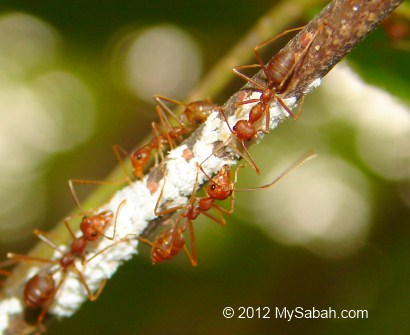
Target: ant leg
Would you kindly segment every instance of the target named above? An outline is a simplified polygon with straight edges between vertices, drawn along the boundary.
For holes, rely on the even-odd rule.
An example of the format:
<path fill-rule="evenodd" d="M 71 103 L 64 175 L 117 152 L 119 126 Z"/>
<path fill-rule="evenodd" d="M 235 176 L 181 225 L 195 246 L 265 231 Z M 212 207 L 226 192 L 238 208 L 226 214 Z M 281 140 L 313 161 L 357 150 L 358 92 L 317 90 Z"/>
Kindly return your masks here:
<path fill-rule="evenodd" d="M 112 148 L 117 159 L 126 177 L 125 177 L 127 182 L 131 185 L 131 180 L 130 175 L 126 167 L 123 159 L 120 153 L 121 152 L 129 159 L 131 159 L 131 157 L 129 153 L 119 145 L 115 144 Z"/>
<path fill-rule="evenodd" d="M 239 107 L 243 105 L 253 103 L 257 103 L 261 101 L 258 99 L 249 99 L 251 100 L 246 100 L 238 102 L 235 105 L 235 107 Z"/>
<path fill-rule="evenodd" d="M 188 220 L 188 224 L 190 235 L 191 253 L 189 253 L 189 251 L 186 246 L 185 244 L 184 247 L 184 251 L 190 261 L 192 266 L 197 266 L 197 257 L 195 243 L 195 239 L 193 225 L 191 220 Z"/>
<path fill-rule="evenodd" d="M 296 120 L 299 119 L 300 115 L 302 111 L 303 103 L 304 105 L 304 100 L 305 96 L 303 94 L 302 97 L 300 99 L 298 109 L 295 115 Z"/>
<path fill-rule="evenodd" d="M 270 106 L 268 105 L 266 105 L 266 107 L 264 111 L 265 115 L 265 131 L 262 130 L 264 129 L 261 129 L 263 133 L 268 134 L 270 129 Z"/>
<path fill-rule="evenodd" d="M 143 243 L 147 245 L 152 248 L 157 247 L 158 247 L 157 245 L 147 239 L 143 238 L 139 236 L 137 238 L 138 241 Z"/>
<path fill-rule="evenodd" d="M 192 266 L 196 267 L 198 265 L 196 257 L 195 260 L 193 257 L 186 246 L 187 245 L 184 245 L 183 250 L 188 258 Z"/>
<path fill-rule="evenodd" d="M 164 179 L 164 183 L 161 190 L 160 194 L 157 200 L 156 205 L 154 209 L 154 214 L 157 216 L 161 216 L 170 213 L 174 212 L 180 209 L 186 208 L 186 206 L 184 205 L 182 205 L 167 209 L 160 211 L 158 211 L 163 194 L 166 182 L 166 176 Z"/>
<path fill-rule="evenodd" d="M 181 220 L 185 218 L 188 223 L 189 226 L 192 227 L 192 223 L 190 219 L 188 218 L 187 213 L 181 213 L 178 218 L 173 228 L 174 231 L 170 242 L 170 248 L 168 249 L 171 249 L 178 234 L 186 230 L 186 222 L 180 230 L 179 228 Z M 197 163 L 197 171 L 196 178 L 188 205 L 177 206 L 187 209 L 187 210 L 194 207 L 194 204 L 197 198 L 196 199 L 196 194 L 199 183 L 199 166 Z M 191 234 L 193 234 L 193 230 L 192 229 Z M 174 207 L 173 209 L 177 208 L 178 207 Z"/>
<path fill-rule="evenodd" d="M 49 309 L 49 308 L 53 302 L 55 293 L 54 294 L 51 298 L 50 296 L 50 301 L 46 304 L 43 307 L 41 311 L 41 312 L 37 318 L 37 324 L 38 330 L 40 333 L 41 334 L 46 333 L 46 328 L 43 323 L 43 321 Z M 36 334 L 38 334 L 37 332 Z"/>
<path fill-rule="evenodd" d="M 126 178 L 124 180 L 112 181 L 103 181 L 93 180 L 73 179 L 69 179 L 68 182 L 69 188 L 75 202 L 78 208 L 84 213 L 90 212 L 91 211 L 86 211 L 82 208 L 79 200 L 74 187 L 75 184 L 80 184 L 85 185 L 83 184 L 104 185 L 114 185 L 122 183 L 130 179 Z"/>
<path fill-rule="evenodd" d="M 44 258 L 38 257 L 30 256 L 19 254 L 11 253 L 7 253 L 7 258 L 16 262 L 36 262 L 52 264 L 59 264 L 59 261 L 56 261 Z"/>
<path fill-rule="evenodd" d="M 204 170 L 202 166 L 203 165 L 201 165 L 197 163 L 197 167 L 199 167 L 199 168 L 204 175 L 205 175 L 209 182 L 212 178 L 204 171 Z"/>
<path fill-rule="evenodd" d="M 74 233 L 69 224 L 69 221 L 74 217 L 67 217 L 64 219 L 64 223 L 72 239 L 74 240 L 76 237 Z"/>
<path fill-rule="evenodd" d="M 239 169 L 241 169 L 245 167 L 245 165 L 241 164 L 236 167 L 234 175 L 234 179 L 230 187 L 232 191 L 230 198 L 230 206 L 229 210 L 227 210 L 223 208 L 218 206 L 221 211 L 228 214 L 232 214 L 234 210 L 236 185 L 237 185 L 238 175 Z"/>
<path fill-rule="evenodd" d="M 295 170 L 300 166 L 305 163 L 311 160 L 312 159 L 317 157 L 317 154 L 310 151 L 303 155 L 294 162 L 289 167 L 270 183 L 265 185 L 253 188 L 248 188 L 236 189 L 236 192 L 252 191 L 262 189 L 266 189 L 271 187 Z"/>
<path fill-rule="evenodd" d="M 188 205 L 182 205 L 182 207 L 187 209 L 189 208 L 193 208 L 196 200 L 196 194 L 199 183 L 199 166 L 197 163 L 197 171 L 195 183 L 189 201 Z M 174 232 L 171 241 L 170 245 L 172 246 L 176 237 L 179 232 L 179 226 L 182 219 L 186 218 L 186 220 L 190 226 L 192 225 L 191 220 L 187 217 L 187 213 L 181 213 L 178 218 L 174 226 Z M 181 230 L 181 231 L 185 231 L 186 227 L 186 222 Z"/>
<path fill-rule="evenodd" d="M 260 83 L 256 81 L 250 77 L 239 71 L 242 69 L 246 69 L 250 68 L 261 67 L 261 65 L 259 64 L 253 64 L 251 65 L 247 65 L 237 66 L 233 68 L 233 72 L 241 78 L 248 82 L 252 83 L 255 86 L 259 89 L 261 90 L 265 90 L 265 87 Z"/>
<path fill-rule="evenodd" d="M 278 102 L 286 111 L 293 120 L 298 120 L 302 111 L 302 107 L 304 102 L 304 97 L 306 96 L 302 95 L 302 96 L 300 99 L 299 105 L 296 114 L 293 114 L 290 109 L 286 104 L 279 96 L 275 95 L 275 98 Z M 294 69 L 295 67 L 293 66 L 291 71 L 288 72 L 291 73 Z M 310 41 L 309 46 L 311 43 Z M 300 57 L 299 61 L 301 59 Z"/>
<path fill-rule="evenodd" d="M 174 128 L 172 126 L 169 121 L 164 114 L 160 107 L 156 106 L 156 108 L 155 109 L 162 125 L 167 129 L 168 129 L 165 134 L 166 138 L 171 149 L 175 148 L 175 144 L 170 135 Z M 153 131 L 157 141 L 158 145 L 158 151 L 161 152 L 161 156 L 163 157 L 162 150 L 163 147 L 160 132 L 161 134 L 161 132 L 156 123 L 154 121 L 152 124 Z"/>
<path fill-rule="evenodd" d="M 161 123 L 164 127 L 164 128 L 168 130 L 168 132 L 173 130 L 173 127 L 165 114 L 163 110 L 159 105 L 155 106 L 155 110 Z"/>
<path fill-rule="evenodd" d="M 234 135 L 235 133 L 231 126 L 230 125 L 228 120 L 224 112 L 223 113 L 223 109 L 220 109 L 219 111 L 228 127 L 231 133 L 227 140 L 226 140 L 215 148 L 212 153 L 201 162 L 200 165 L 203 172 L 202 166 L 207 160 L 224 147 L 228 144 Z"/>
<path fill-rule="evenodd" d="M 234 136 L 233 133 L 232 133 L 225 142 L 222 143 L 215 148 L 212 153 L 201 162 L 200 164 L 201 168 L 203 164 L 216 153 L 228 144 L 229 142 L 233 137 Z M 205 174 L 206 174 L 203 169 L 201 169 L 204 173 Z M 210 179 L 212 179 L 208 177 L 210 176 L 206 176 Z"/>
<path fill-rule="evenodd" d="M 89 263 L 92 260 L 101 254 L 102 254 L 111 248 L 118 244 L 130 241 L 131 237 L 130 239 L 131 235 L 132 237 L 137 239 L 140 240 L 139 236 L 138 236 L 135 234 L 128 234 L 119 240 L 107 246 L 101 250 L 98 251 L 98 252 L 87 259 L 83 261 L 83 264 Z M 141 242 L 143 242 L 142 240 Z"/>
<path fill-rule="evenodd" d="M 64 253 L 55 243 L 48 239 L 45 235 L 48 235 L 48 232 L 44 232 L 36 229 L 33 232 L 34 236 L 35 235 L 44 242 L 52 248 L 57 251 L 61 254 L 64 255 Z"/>
<path fill-rule="evenodd" d="M 223 110 L 224 109 L 220 109 L 219 111 L 222 116 L 228 127 L 228 128 L 233 135 L 235 133 L 233 129 L 231 127 L 229 123 L 228 119 Z"/>
<path fill-rule="evenodd" d="M 118 217 L 120 212 L 125 204 L 126 204 L 127 200 L 128 199 L 123 199 L 118 206 L 116 211 L 114 223 L 113 236 L 108 236 L 104 234 L 102 234 L 103 237 L 109 240 L 114 240 L 115 236 L 116 236 L 116 232 Z"/>
<path fill-rule="evenodd" d="M 286 111 L 293 120 L 297 120 L 299 116 L 295 117 L 295 116 L 291 111 L 290 109 L 286 104 L 279 96 L 275 95 L 275 98 L 278 102 Z"/>
<path fill-rule="evenodd" d="M 86 291 L 89 299 L 90 301 L 94 301 L 97 300 L 106 284 L 107 280 L 106 279 L 102 281 L 98 288 L 96 293 L 94 295 L 91 291 L 82 272 L 81 272 L 74 264 L 73 269 L 76 273 L 78 275 L 79 279 Z"/>
<path fill-rule="evenodd" d="M 229 144 L 229 147 L 233 150 L 250 165 L 254 170 L 257 174 L 260 174 L 260 170 L 257 166 L 250 153 L 246 147 L 243 141 L 240 141 L 241 144 L 243 149 L 246 154 L 245 156 L 237 147 L 232 144 Z"/>
<path fill-rule="evenodd" d="M 0 268 L 3 268 L 13 265 L 16 263 L 14 260 L 10 259 L 6 260 L 5 260 L 1 262 L 0 263 Z M 6 272 L 10 272 L 6 270 L 2 270 L 0 269 L 0 273 L 2 273 L 6 275 L 7 275 Z"/>
<path fill-rule="evenodd" d="M 163 111 L 165 111 L 171 115 L 182 127 L 186 127 L 186 125 L 179 119 L 175 113 L 173 113 L 169 107 L 165 105 L 164 101 L 165 101 L 178 105 L 186 107 L 188 106 L 184 103 L 180 101 L 174 99 L 159 95 L 154 95 L 153 97 L 154 99 L 158 104 L 162 110 Z M 171 128 L 172 130 L 172 125 Z"/>
<path fill-rule="evenodd" d="M 211 214 L 207 212 L 202 212 L 202 214 L 203 214 L 215 222 L 221 225 L 226 225 L 226 221 L 223 217 L 221 213 L 224 209 L 221 207 L 215 204 L 214 203 L 212 207 L 215 209 L 218 216 L 218 218 Z"/>
<path fill-rule="evenodd" d="M 164 157 L 163 151 L 164 147 L 161 136 L 160 131 L 158 128 L 157 124 L 153 122 L 152 125 L 154 135 L 157 141 L 158 145 L 157 151 L 161 157 L 161 161 L 164 161 L 165 158 Z M 175 144 L 174 142 L 171 138 L 169 132 L 167 132 L 166 135 L 168 143 L 172 150 L 175 146 Z M 158 164 L 158 160 L 156 157 L 155 165 L 157 166 Z"/>

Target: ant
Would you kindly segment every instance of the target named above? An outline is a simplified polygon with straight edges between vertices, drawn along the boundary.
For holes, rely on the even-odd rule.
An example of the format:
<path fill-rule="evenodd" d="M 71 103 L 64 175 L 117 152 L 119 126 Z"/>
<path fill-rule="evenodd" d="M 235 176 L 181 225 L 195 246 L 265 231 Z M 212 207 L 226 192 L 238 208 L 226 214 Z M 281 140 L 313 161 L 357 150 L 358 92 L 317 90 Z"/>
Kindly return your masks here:
<path fill-rule="evenodd" d="M 269 133 L 270 114 L 269 103 L 274 99 L 281 105 L 294 120 L 298 119 L 300 114 L 303 101 L 303 96 L 297 113 L 294 115 L 279 95 L 285 92 L 288 86 L 297 66 L 300 65 L 301 61 L 319 32 L 324 27 L 324 23 L 314 34 L 306 33 L 302 34 L 301 43 L 302 51 L 296 54 L 292 51 L 281 51 L 274 56 L 266 65 L 259 54 L 259 49 L 271 43 L 275 40 L 291 32 L 304 29 L 300 27 L 287 30 L 277 35 L 258 45 L 254 49 L 254 53 L 257 60 L 258 64 L 238 66 L 233 68 L 233 72 L 240 77 L 255 86 L 254 90 L 262 93 L 258 99 L 250 99 L 237 103 L 237 106 L 246 104 L 255 103 L 252 107 L 248 116 L 248 120 L 244 119 L 237 121 L 235 125 L 231 127 L 226 116 L 222 109 L 220 111 L 232 135 L 228 139 L 221 147 L 228 143 L 234 136 L 238 139 L 246 155 L 241 154 L 240 151 L 233 147 L 252 167 L 258 175 L 260 171 L 245 145 L 245 141 L 249 141 L 255 137 L 259 129 L 255 127 L 255 123 L 265 115 L 265 129 L 260 129 L 264 133 Z M 253 68 L 260 67 L 265 75 L 267 83 L 264 85 L 240 72 L 241 69 Z"/>
<path fill-rule="evenodd" d="M 160 232 L 152 242 L 139 236 L 138 240 L 150 246 L 151 248 L 151 259 L 154 264 L 168 260 L 174 257 L 183 249 L 187 256 L 192 266 L 197 266 L 197 259 L 195 245 L 194 233 L 192 221 L 196 219 L 200 214 L 203 214 L 221 225 L 225 225 L 226 222 L 221 213 L 232 214 L 234 209 L 235 192 L 251 191 L 269 188 L 273 186 L 298 167 L 317 156 L 310 152 L 297 160 L 275 179 L 271 183 L 261 186 L 253 188 L 245 188 L 239 189 L 235 188 L 239 169 L 244 167 L 244 165 L 240 165 L 236 168 L 233 181 L 231 181 L 231 170 L 229 165 L 224 165 L 214 177 L 210 178 L 198 163 L 198 171 L 192 193 L 188 204 L 178 206 L 160 211 L 158 211 L 159 204 L 164 192 L 165 181 L 154 211 L 157 216 L 163 215 L 185 209 L 178 217 L 175 223 L 172 221 L 171 227 Z M 196 194 L 199 182 L 198 180 L 199 168 L 209 180 L 206 190 L 207 196 L 199 198 Z M 191 254 L 185 246 L 185 240 L 183 235 L 188 226 L 191 244 Z M 214 203 L 217 200 L 226 200 L 229 196 L 231 199 L 230 208 L 226 209 Z M 212 208 L 216 209 L 217 217 L 207 212 Z"/>
<path fill-rule="evenodd" d="M 139 241 L 148 245 L 151 247 L 151 260 L 153 264 L 161 263 L 174 257 L 183 249 L 188 258 L 193 266 L 197 265 L 195 253 L 193 257 L 187 248 L 185 244 L 185 239 L 183 234 L 186 229 L 186 226 L 180 227 L 177 226 L 174 221 L 170 220 L 171 227 L 163 230 L 156 236 L 153 242 L 140 236 L 136 237 Z M 192 242 L 193 235 L 191 235 L 191 244 Z"/>
<path fill-rule="evenodd" d="M 197 259 L 192 221 L 196 219 L 201 213 L 220 224 L 225 226 L 226 222 L 221 213 L 225 213 L 229 214 L 233 213 L 234 203 L 234 195 L 237 178 L 238 169 L 236 169 L 234 180 L 231 184 L 231 173 L 229 165 L 224 165 L 220 171 L 212 179 L 206 175 L 210 180 L 206 190 L 207 197 L 199 198 L 195 196 L 199 183 L 198 177 L 200 168 L 203 172 L 202 168 L 197 164 L 198 171 L 192 193 L 188 204 L 178 206 L 161 211 L 158 211 L 159 204 L 163 195 L 165 184 L 163 186 L 155 207 L 154 213 L 159 216 L 185 209 L 185 211 L 180 214 L 175 223 L 172 221 L 171 227 L 164 230 L 159 233 L 153 242 L 138 236 L 137 239 L 151 247 L 151 259 L 154 264 L 165 261 L 175 257 L 183 248 L 193 266 L 197 266 Z M 214 203 L 215 200 L 224 200 L 231 196 L 231 204 L 228 210 Z M 185 246 L 185 240 L 183 234 L 188 227 L 190 233 L 191 247 L 191 254 Z M 218 217 L 207 212 L 212 208 L 216 210 Z"/>
<path fill-rule="evenodd" d="M 81 222 L 80 227 L 82 235 L 77 238 L 68 224 L 67 217 L 64 222 L 72 238 L 69 250 L 66 252 L 45 236 L 47 233 L 35 229 L 33 233 L 56 251 L 61 254 L 61 258 L 55 260 L 46 258 L 10 253 L 7 254 L 8 259 L 17 262 L 37 262 L 50 264 L 50 269 L 46 270 L 42 270 L 30 278 L 25 285 L 23 295 L 23 299 L 25 306 L 29 309 L 37 309 L 41 308 L 41 312 L 37 317 L 37 323 L 41 332 L 44 332 L 43 321 L 49 308 L 53 302 L 56 295 L 66 278 L 69 270 L 71 270 L 75 272 L 86 291 L 90 301 L 95 301 L 101 293 L 106 283 L 106 279 L 101 283 L 95 294 L 92 293 L 82 272 L 78 268 L 75 263 L 75 259 L 81 259 L 83 264 L 90 260 L 85 260 L 85 251 L 88 242 L 93 242 L 103 237 L 111 240 L 115 238 L 116 229 L 118 214 L 121 208 L 125 203 L 125 199 L 118 207 L 115 219 L 113 236 L 108 236 L 103 233 L 114 218 L 114 213 L 109 210 L 101 212 L 92 216 L 84 216 Z M 61 276 L 57 284 L 52 276 L 59 271 L 61 271 Z M 55 265 L 55 269 L 51 269 Z"/>
<path fill-rule="evenodd" d="M 177 134 L 176 133 L 171 135 L 167 134 L 169 136 L 164 136 L 164 134 L 160 133 L 157 124 L 153 122 L 152 125 L 155 137 L 148 143 L 141 147 L 135 150 L 130 154 L 126 151 L 119 145 L 114 145 L 113 150 L 124 172 L 128 176 L 129 174 L 125 167 L 123 160 L 120 153 L 122 153 L 129 157 L 133 168 L 133 173 L 132 174 L 135 179 L 142 179 L 145 166 L 147 165 L 150 160 L 153 150 L 157 150 L 163 160 L 162 148 L 166 145 L 174 145 L 170 137 Z M 157 155 L 155 158 L 157 165 Z"/>
<path fill-rule="evenodd" d="M 193 131 L 197 125 L 201 124 L 205 121 L 212 111 L 218 111 L 222 108 L 214 104 L 208 99 L 186 103 L 159 95 L 153 97 L 157 104 L 155 110 L 158 115 L 162 125 L 166 130 L 161 131 L 156 123 L 152 123 L 152 127 L 155 135 L 151 141 L 142 147 L 135 150 L 130 154 L 116 144 L 113 148 L 114 152 L 118 159 L 126 175 L 128 175 L 121 158 L 120 151 L 130 158 L 133 169 L 133 177 L 137 179 L 142 179 L 145 166 L 147 165 L 151 157 L 152 152 L 155 150 L 163 157 L 162 151 L 166 145 L 172 149 L 175 148 L 176 143 L 182 141 L 183 137 Z M 178 105 L 186 107 L 178 118 L 165 103 L 165 101 Z M 179 124 L 179 126 L 172 126 L 165 113 L 171 115 Z"/>
<path fill-rule="evenodd" d="M 187 103 L 160 95 L 155 95 L 153 98 L 157 103 L 162 111 L 166 112 L 170 115 L 183 127 L 187 127 L 192 130 L 198 125 L 204 123 L 212 111 L 218 111 L 222 108 L 217 105 L 212 103 L 210 99 L 201 100 Z M 185 108 L 178 118 L 164 102 L 165 101 L 173 104 L 185 107 Z M 169 122 L 167 122 L 168 128 L 172 127 Z M 166 116 L 164 120 L 168 121 Z"/>

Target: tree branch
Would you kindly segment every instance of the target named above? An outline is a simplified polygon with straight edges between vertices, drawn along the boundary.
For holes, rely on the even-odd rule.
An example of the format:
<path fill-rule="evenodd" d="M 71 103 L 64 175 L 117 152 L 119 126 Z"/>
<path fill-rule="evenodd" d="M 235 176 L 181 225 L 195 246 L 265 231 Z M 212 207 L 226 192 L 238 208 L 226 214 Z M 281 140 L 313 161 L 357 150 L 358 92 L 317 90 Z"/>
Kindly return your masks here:
<path fill-rule="evenodd" d="M 161 202 L 161 209 L 186 203 L 191 194 L 197 174 L 197 165 L 210 156 L 202 166 L 209 175 L 217 173 L 224 164 L 234 165 L 239 159 L 237 154 L 226 146 L 213 155 L 215 149 L 228 139 L 231 133 L 222 119 L 219 112 L 215 111 L 202 126 L 189 137 L 181 146 L 171 151 L 163 163 L 156 167 L 141 181 L 135 182 L 115 193 L 111 200 L 97 210 L 111 210 L 118 216 L 116 241 L 123 241 L 111 247 L 112 242 L 104 238 L 89 250 L 89 257 L 103 249 L 109 247 L 107 251 L 85 265 L 77 264 L 92 291 L 96 290 L 104 279 L 111 277 L 123 261 L 130 259 L 136 252 L 137 240 L 133 238 L 121 240 L 128 235 L 141 235 L 149 224 L 150 231 L 162 225 L 164 218 L 155 218 L 154 209 L 166 177 L 166 181 Z M 304 38 L 317 34 L 288 83 L 287 88 L 281 96 L 290 109 L 295 107 L 298 99 L 317 85 L 322 77 L 341 59 L 348 53 L 392 11 L 401 1 L 372 0 L 368 1 L 336 0 L 331 3 L 295 37 L 286 46 L 281 52 L 300 54 L 304 49 Z M 22 298 L 22 290 L 28 278 L 41 269 L 41 264 L 21 264 L 6 282 L 0 306 L 0 330 L 7 334 L 29 334 L 35 328 L 25 322 Z M 87 298 L 87 294 L 75 273 L 70 273 L 54 300 L 48 311 L 50 315 L 59 317 L 73 315 Z M 250 99 L 258 99 L 260 94 L 249 84 L 232 96 L 224 106 L 224 110 L 232 127 L 238 119 L 247 119 L 252 104 L 246 104 L 237 109 L 237 102 Z M 270 105 L 270 128 L 274 128 L 287 117 L 287 113 L 273 101 Z M 253 78 L 262 83 L 266 81 L 264 74 L 260 72 Z M 199 177 L 200 183 L 206 182 L 206 177 L 200 172 Z M 262 139 L 263 133 L 259 131 L 257 141 Z M 112 235 L 113 226 L 105 234 Z M 61 255 L 55 254 L 53 258 L 58 259 Z M 116 212 L 125 199 L 125 204 Z"/>

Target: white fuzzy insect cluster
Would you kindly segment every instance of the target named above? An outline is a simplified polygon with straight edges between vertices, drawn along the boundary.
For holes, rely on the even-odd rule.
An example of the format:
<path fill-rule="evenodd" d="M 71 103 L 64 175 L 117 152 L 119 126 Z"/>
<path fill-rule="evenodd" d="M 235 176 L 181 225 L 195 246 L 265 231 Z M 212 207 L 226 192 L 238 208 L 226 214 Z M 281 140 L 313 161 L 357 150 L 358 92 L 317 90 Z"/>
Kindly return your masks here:
<path fill-rule="evenodd" d="M 133 183 L 116 192 L 109 202 L 103 205 L 97 212 L 110 210 L 115 214 L 116 232 L 114 241 L 102 237 L 98 243 L 89 246 L 87 259 L 103 250 L 98 256 L 82 265 L 80 260 L 76 264 L 77 268 L 82 272 L 91 292 L 95 292 L 105 280 L 110 278 L 124 261 L 129 260 L 137 251 L 138 240 L 135 238 L 142 233 L 150 221 L 156 218 L 154 209 L 161 191 L 163 189 L 161 203 L 170 203 L 172 207 L 187 203 L 192 193 L 197 176 L 200 184 L 206 181 L 207 177 L 201 172 L 198 174 L 197 164 L 202 164 L 202 168 L 210 175 L 217 173 L 225 163 L 229 165 L 235 164 L 237 159 L 231 157 L 218 157 L 213 154 L 217 143 L 225 142 L 231 137 L 231 132 L 226 123 L 222 118 L 219 111 L 214 111 L 209 117 L 202 128 L 200 136 L 193 148 L 190 159 L 185 158 L 184 152 L 188 149 L 186 145 L 181 145 L 169 153 L 165 161 L 166 167 L 165 179 L 160 181 L 155 192 L 151 193 L 150 189 L 147 184 L 148 178 Z M 87 293 L 77 274 L 73 271 L 69 270 L 63 284 L 55 295 L 53 304 L 49 308 L 48 313 L 57 317 L 68 317 L 77 311 L 83 302 L 88 299 Z M 0 302 L 0 334 L 7 328 L 11 316 L 22 313 L 24 306 L 22 296 L 9 295 Z M 273 100 L 270 107 L 270 129 L 275 128 L 288 115 L 284 109 Z M 242 104 L 228 119 L 231 129 L 239 119 L 248 119 L 249 112 L 254 103 Z M 296 104 L 296 99 L 291 98 L 283 100 L 291 110 Z M 114 223 L 105 231 L 107 236 L 113 236 Z M 246 99 L 259 99 L 260 92 L 254 92 Z M 61 271 L 55 271 L 54 279 L 57 284 L 61 277 Z M 37 267 L 27 275 L 26 281 L 37 272 Z M 319 85 L 320 81 L 314 81 L 309 90 Z M 55 251 L 54 259 L 60 259 L 62 254 Z M 258 141 L 264 134 L 258 131 Z M 233 136 L 230 142 L 234 144 L 236 140 Z"/>

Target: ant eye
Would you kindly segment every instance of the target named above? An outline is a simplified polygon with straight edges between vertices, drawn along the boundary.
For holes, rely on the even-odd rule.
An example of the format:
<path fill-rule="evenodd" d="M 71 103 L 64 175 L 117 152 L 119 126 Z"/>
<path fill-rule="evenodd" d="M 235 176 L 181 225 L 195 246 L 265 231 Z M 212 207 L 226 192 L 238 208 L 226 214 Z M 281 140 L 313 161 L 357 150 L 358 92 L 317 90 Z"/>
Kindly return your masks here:
<path fill-rule="evenodd" d="M 235 131 L 236 131 L 236 125 L 234 125 L 232 129 Z"/>
<path fill-rule="evenodd" d="M 211 188 L 212 191 L 214 191 L 216 187 L 215 183 L 214 185 L 213 183 L 210 188 Z"/>
<path fill-rule="evenodd" d="M 98 235 L 97 231 L 94 231 L 92 234 L 93 237 L 96 237 Z"/>
<path fill-rule="evenodd" d="M 142 159 L 142 155 L 140 154 L 138 154 L 137 157 L 137 159 L 140 159 L 138 160 Z"/>

